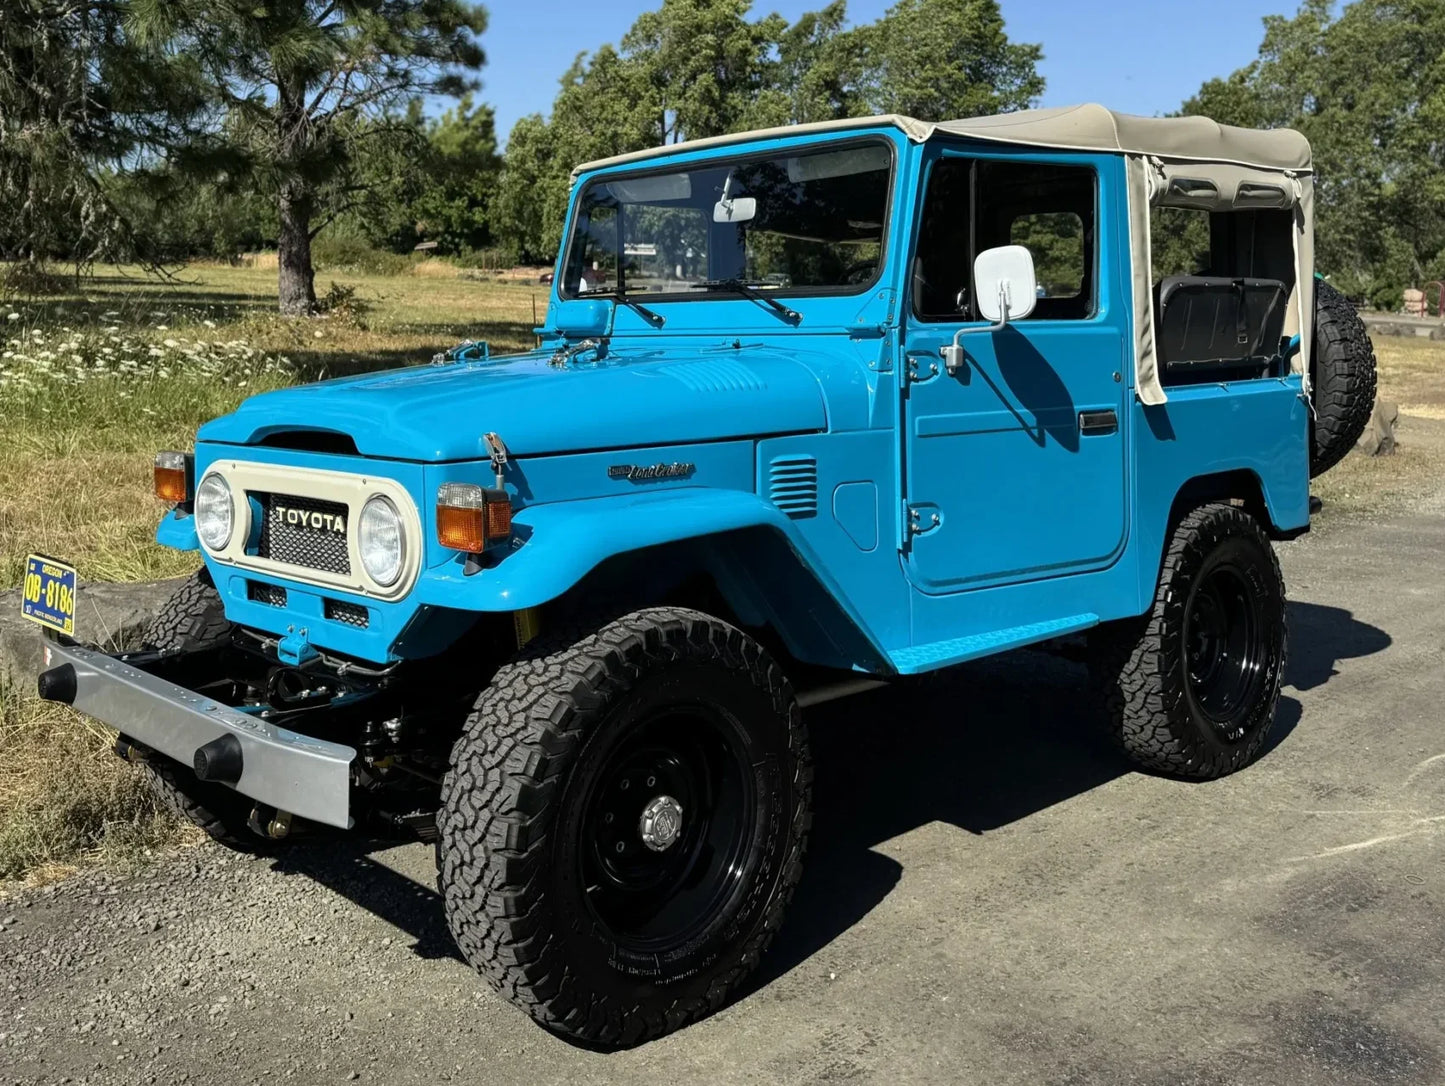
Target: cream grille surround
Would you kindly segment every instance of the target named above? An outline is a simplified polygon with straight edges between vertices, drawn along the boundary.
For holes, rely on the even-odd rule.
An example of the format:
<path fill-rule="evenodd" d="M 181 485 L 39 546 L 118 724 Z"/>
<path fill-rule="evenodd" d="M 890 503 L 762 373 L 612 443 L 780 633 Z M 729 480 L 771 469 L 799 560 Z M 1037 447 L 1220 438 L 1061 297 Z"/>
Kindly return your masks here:
<path fill-rule="evenodd" d="M 226 459 L 212 462 L 201 477 L 218 474 L 230 485 L 235 525 L 226 548 L 205 551 L 216 562 L 243 570 L 259 572 L 297 582 L 341 590 L 381 600 L 396 600 L 412 588 L 421 569 L 424 539 L 421 518 L 407 490 L 397 482 L 386 478 L 317 469 L 287 467 Z M 275 561 L 248 552 L 258 538 L 261 525 L 255 521 L 250 493 L 269 493 L 283 499 L 288 496 L 335 503 L 346 507 L 346 542 L 351 573 L 343 574 Z M 378 494 L 389 499 L 401 517 L 404 549 L 401 573 L 394 584 L 385 588 L 367 577 L 359 552 L 358 526 L 363 505 Z"/>

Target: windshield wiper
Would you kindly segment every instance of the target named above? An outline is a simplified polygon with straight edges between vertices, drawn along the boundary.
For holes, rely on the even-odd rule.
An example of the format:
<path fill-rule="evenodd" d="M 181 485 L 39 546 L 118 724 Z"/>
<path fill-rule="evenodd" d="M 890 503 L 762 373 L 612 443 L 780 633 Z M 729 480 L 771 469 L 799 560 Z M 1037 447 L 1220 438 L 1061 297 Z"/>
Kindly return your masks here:
<path fill-rule="evenodd" d="M 661 328 L 665 323 L 665 318 L 655 311 L 628 297 L 625 292 L 620 292 L 610 288 L 593 288 L 576 292 L 573 297 L 590 297 L 609 298 L 629 307 L 639 314 L 652 325 Z"/>
<path fill-rule="evenodd" d="M 772 285 L 761 281 L 754 281 L 736 277 L 704 281 L 691 285 L 693 289 L 735 293 L 769 307 L 788 323 L 796 325 L 802 320 L 801 314 L 755 288 Z"/>

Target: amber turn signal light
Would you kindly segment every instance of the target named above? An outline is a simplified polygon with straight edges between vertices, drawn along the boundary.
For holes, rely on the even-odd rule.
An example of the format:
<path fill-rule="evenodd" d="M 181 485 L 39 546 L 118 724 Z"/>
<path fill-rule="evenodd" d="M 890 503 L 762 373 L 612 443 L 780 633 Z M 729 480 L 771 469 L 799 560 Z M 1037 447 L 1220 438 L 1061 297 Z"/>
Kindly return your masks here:
<path fill-rule="evenodd" d="M 183 504 L 191 501 L 191 481 L 193 474 L 193 459 L 189 454 L 173 451 L 163 451 L 156 454 L 154 468 L 154 490 L 157 497 L 164 501 L 176 504 Z"/>
<path fill-rule="evenodd" d="M 445 483 L 439 487 L 437 495 L 437 538 L 442 546 L 466 553 L 475 554 L 510 538 L 512 511 L 508 495 L 502 490 L 461 483 Z"/>

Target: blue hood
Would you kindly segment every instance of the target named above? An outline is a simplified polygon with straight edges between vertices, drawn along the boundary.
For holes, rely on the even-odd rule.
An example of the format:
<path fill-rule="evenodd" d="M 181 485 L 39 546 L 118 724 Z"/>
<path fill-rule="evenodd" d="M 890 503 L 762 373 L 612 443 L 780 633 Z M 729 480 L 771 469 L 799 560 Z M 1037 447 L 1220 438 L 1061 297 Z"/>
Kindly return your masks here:
<path fill-rule="evenodd" d="M 320 431 L 347 434 L 365 456 L 424 461 L 466 460 L 483 457 L 482 433 L 498 431 L 513 454 L 524 455 L 681 443 L 826 429 L 826 410 L 818 380 L 810 370 L 782 353 L 762 348 L 615 348 L 597 363 L 588 354 L 559 368 L 549 364 L 549 351 L 503 359 L 410 368 L 324 382 L 260 395 L 245 401 L 235 412 L 204 425 L 197 436 L 202 441 L 249 444 L 286 431 Z"/>

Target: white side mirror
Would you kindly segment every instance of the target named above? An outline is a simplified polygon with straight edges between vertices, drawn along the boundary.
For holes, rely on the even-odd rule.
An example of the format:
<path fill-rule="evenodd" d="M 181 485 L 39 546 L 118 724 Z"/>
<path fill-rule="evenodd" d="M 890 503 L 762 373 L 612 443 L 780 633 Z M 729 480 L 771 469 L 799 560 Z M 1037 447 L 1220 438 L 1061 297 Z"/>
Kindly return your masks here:
<path fill-rule="evenodd" d="M 999 325 L 1029 316 L 1035 308 L 1037 297 L 1037 281 L 1032 255 L 1026 247 L 1018 244 L 987 249 L 976 258 L 974 270 L 975 295 L 981 316 Z"/>
<path fill-rule="evenodd" d="M 993 322 L 987 329 L 971 328 L 960 329 L 955 335 L 952 344 L 940 349 L 948 375 L 955 375 L 967 365 L 966 353 L 960 341 L 969 332 L 996 331 L 1005 327 L 1010 320 L 1027 318 L 1033 311 L 1037 300 L 1037 280 L 1031 252 L 1018 244 L 987 249 L 977 257 L 974 266 L 974 290 L 981 316 Z"/>
<path fill-rule="evenodd" d="M 756 197 L 739 197 L 737 198 L 726 198 L 717 202 L 714 207 L 713 218 L 714 223 L 738 223 L 750 221 L 756 216 Z"/>

